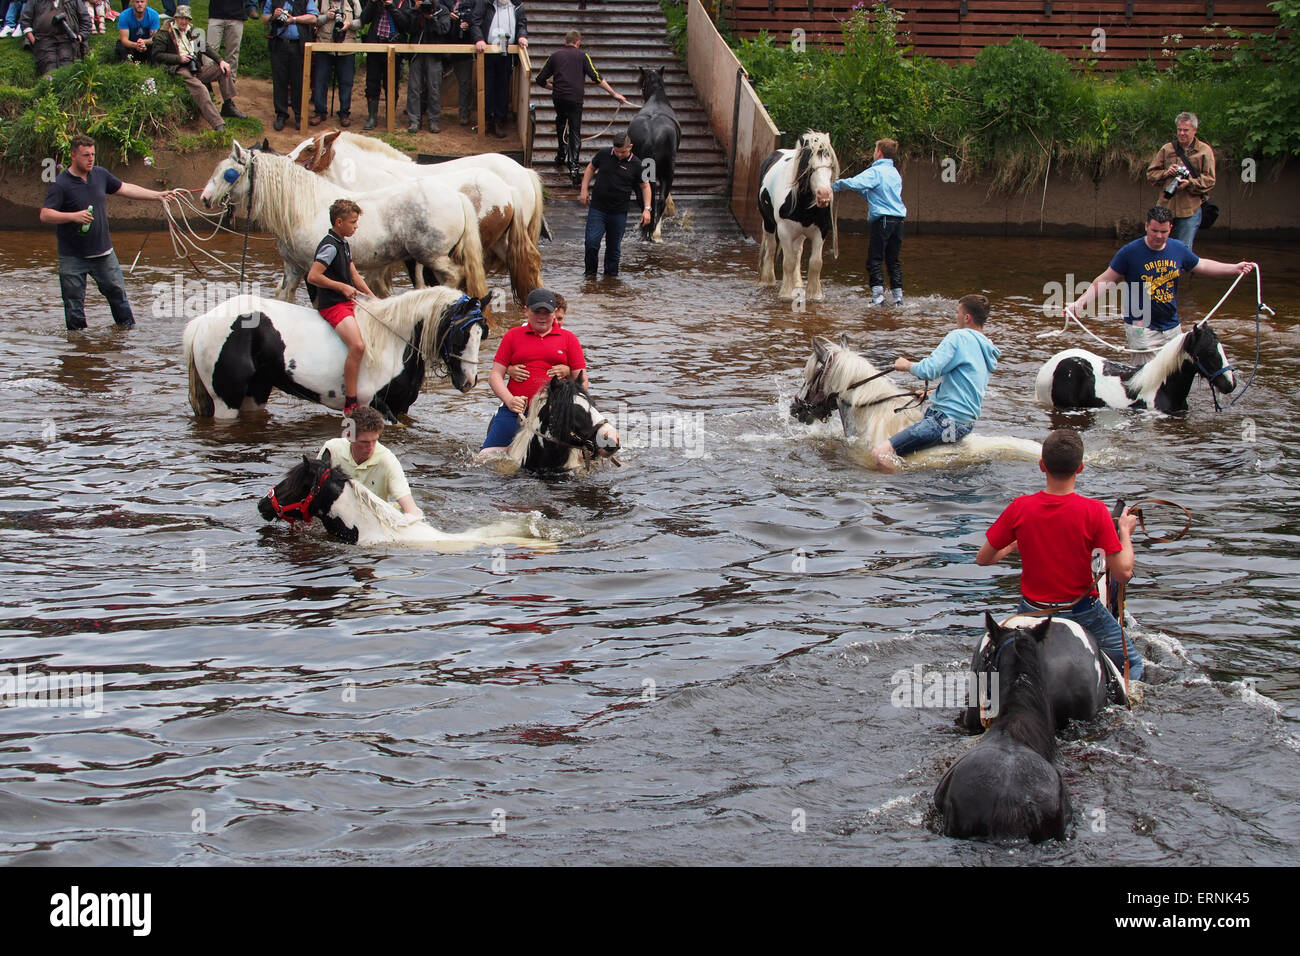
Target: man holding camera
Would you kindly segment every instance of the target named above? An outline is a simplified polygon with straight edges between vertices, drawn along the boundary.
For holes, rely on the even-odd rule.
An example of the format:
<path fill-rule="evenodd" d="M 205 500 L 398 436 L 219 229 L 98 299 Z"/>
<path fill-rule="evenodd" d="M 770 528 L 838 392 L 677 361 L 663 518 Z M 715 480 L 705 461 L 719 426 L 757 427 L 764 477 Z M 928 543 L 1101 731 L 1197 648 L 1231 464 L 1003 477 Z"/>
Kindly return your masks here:
<path fill-rule="evenodd" d="M 1211 147 L 1197 138 L 1198 118 L 1194 113 L 1182 112 L 1176 118 L 1176 139 L 1161 147 L 1147 168 L 1148 182 L 1164 186 L 1158 203 L 1171 209 L 1174 218 L 1171 237 L 1192 249 L 1196 233 L 1202 222 L 1202 206 L 1215 184 L 1215 157 Z"/>
<path fill-rule="evenodd" d="M 361 26 L 370 28 L 363 42 L 379 44 L 404 43 L 411 26 L 412 6 L 408 0 L 368 0 L 362 11 Z M 378 107 L 381 91 L 386 84 L 387 68 L 387 56 L 385 52 L 366 54 L 366 93 L 368 116 L 363 128 L 368 131 L 378 126 Z M 399 91 L 393 90 L 395 104 Z"/>
<path fill-rule="evenodd" d="M 177 6 L 172 28 L 156 32 L 151 41 L 154 59 L 171 73 L 180 77 L 197 105 L 202 118 L 217 131 L 224 131 L 225 125 L 224 118 L 246 118 L 233 101 L 236 94 L 230 65 L 206 50 L 204 33 L 192 26 L 192 13 L 189 5 Z M 224 101 L 220 112 L 215 108 L 207 83 L 218 83 Z"/>
<path fill-rule="evenodd" d="M 408 132 L 420 132 L 422 114 L 427 111 L 429 133 L 440 132 L 441 100 L 441 83 L 443 75 L 443 58 L 441 54 L 417 53 L 411 56 L 408 80 L 407 113 L 409 122 Z M 451 43 L 455 35 L 450 14 L 451 0 L 419 0 L 413 11 L 409 42 L 414 44 L 431 43 Z"/>
<path fill-rule="evenodd" d="M 309 125 L 319 125 L 329 118 L 329 88 L 331 76 L 337 77 L 339 94 L 338 117 L 340 126 L 345 128 L 351 125 L 350 110 L 355 71 L 355 53 L 314 53 L 315 61 L 313 96 L 314 113 Z M 352 43 L 357 41 L 357 29 L 360 25 L 361 11 L 361 0 L 322 0 L 318 31 L 318 42 Z"/>
<path fill-rule="evenodd" d="M 28 43 L 32 43 L 38 77 L 43 77 L 58 68 L 74 62 L 81 56 L 86 29 L 82 22 L 84 7 L 80 0 L 29 0 L 22 12 L 21 27 Z"/>
<path fill-rule="evenodd" d="M 267 28 L 268 45 L 271 63 L 275 130 L 282 130 L 287 122 L 290 108 L 294 111 L 295 125 L 300 125 L 304 42 L 314 41 L 319 12 L 313 0 L 265 0 L 262 19 Z"/>

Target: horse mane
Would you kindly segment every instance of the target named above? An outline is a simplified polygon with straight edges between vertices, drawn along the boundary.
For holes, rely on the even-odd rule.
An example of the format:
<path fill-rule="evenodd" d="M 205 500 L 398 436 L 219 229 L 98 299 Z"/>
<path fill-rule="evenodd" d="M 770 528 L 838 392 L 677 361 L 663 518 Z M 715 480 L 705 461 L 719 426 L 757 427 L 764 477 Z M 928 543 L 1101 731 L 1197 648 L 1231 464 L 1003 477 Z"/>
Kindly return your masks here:
<path fill-rule="evenodd" d="M 877 374 L 881 371 L 870 361 L 850 348 L 825 340 L 825 346 L 834 358 L 833 362 L 828 358 L 830 365 L 823 383 L 824 391 L 828 394 L 835 392 L 847 399 L 843 391 L 855 383 Z M 884 375 L 854 389 L 851 404 L 855 406 L 866 405 L 898 394 L 899 386 Z M 882 400 L 881 407 L 886 407 Z"/>
<path fill-rule="evenodd" d="M 359 510 L 367 516 L 372 518 L 385 529 L 395 534 L 415 523 L 422 522 L 423 518 L 409 515 L 375 494 L 355 478 L 347 478 L 348 485 L 352 488 Z"/>
<path fill-rule="evenodd" d="M 1040 648 L 1030 629 L 1022 628 L 1015 639 L 1014 673 L 1005 689 L 999 684 L 999 711 L 994 727 L 1033 750 L 1048 760 L 1054 759 L 1056 747 L 1051 711 L 1044 693 L 1040 662 Z"/>
<path fill-rule="evenodd" d="M 322 204 L 322 191 L 327 185 L 332 194 L 337 192 L 337 188 L 284 156 L 255 151 L 250 156 L 250 187 L 253 191 L 252 216 L 272 233 L 279 235 L 292 235 L 310 226 Z"/>
<path fill-rule="evenodd" d="M 824 146 L 831 159 L 831 183 L 840 178 L 841 172 L 840 163 L 828 133 L 808 129 L 801 137 L 796 150 L 796 161 L 791 172 L 790 188 L 798 197 L 800 193 L 809 192 L 811 188 L 810 181 L 813 167 L 810 161 L 812 154 Z M 832 222 L 831 249 L 831 257 L 838 259 L 838 210 L 832 193 L 830 209 Z"/>
<path fill-rule="evenodd" d="M 377 138 L 347 131 L 343 131 L 338 139 L 342 139 L 362 150 L 407 163 L 414 163 L 410 156 Z"/>
<path fill-rule="evenodd" d="M 1165 344 L 1126 384 L 1131 395 L 1141 395 L 1149 391 L 1153 392 L 1186 362 L 1191 360 L 1191 355 L 1185 351 L 1188 337 L 1193 333 L 1189 330 Z"/>
<path fill-rule="evenodd" d="M 527 457 L 529 445 L 540 430 L 540 416 L 543 409 L 548 405 L 550 392 L 555 389 L 557 400 L 551 420 L 551 428 L 566 435 L 572 428 L 576 395 L 588 395 L 576 379 L 553 379 L 547 388 L 539 390 L 534 396 L 515 436 L 507 448 L 506 455 L 516 466 L 522 467 Z"/>
<path fill-rule="evenodd" d="M 395 335 L 410 342 L 417 324 L 424 319 L 419 341 L 410 343 L 418 348 L 428 365 L 433 366 L 438 363 L 443 340 L 450 327 L 441 321 L 446 309 L 461 298 L 463 292 L 442 285 L 424 289 L 409 291 L 390 298 L 359 301 L 355 316 L 367 349 L 366 357 L 376 354 L 383 343 Z"/>

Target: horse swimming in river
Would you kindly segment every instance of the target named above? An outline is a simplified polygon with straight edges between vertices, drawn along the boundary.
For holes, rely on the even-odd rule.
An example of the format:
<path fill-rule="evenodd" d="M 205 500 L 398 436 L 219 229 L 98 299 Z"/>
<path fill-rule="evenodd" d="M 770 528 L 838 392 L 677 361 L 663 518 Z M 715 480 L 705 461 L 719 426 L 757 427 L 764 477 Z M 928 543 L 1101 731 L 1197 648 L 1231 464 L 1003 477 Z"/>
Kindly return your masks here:
<path fill-rule="evenodd" d="M 639 87 L 646 102 L 629 124 L 627 132 L 636 156 L 644 163 L 648 160 L 653 163 L 649 180 L 652 194 L 650 225 L 642 227 L 642 236 L 656 242 L 662 242 L 661 227 L 664 216 L 673 214 L 671 191 L 673 183 L 676 158 L 681 138 L 681 126 L 667 97 L 664 85 L 664 66 L 657 69 L 639 68 Z"/>
<path fill-rule="evenodd" d="M 618 431 L 592 404 L 586 392 L 576 380 L 553 377 L 548 386 L 534 395 L 517 433 L 503 456 L 515 467 L 531 471 L 579 470 L 590 467 L 593 462 L 611 458 L 620 450 Z"/>
<path fill-rule="evenodd" d="M 805 239 L 809 241 L 810 249 L 808 269 L 807 300 L 818 301 L 824 299 L 820 280 L 823 244 L 829 235 L 832 241 L 832 256 L 838 258 L 838 239 L 832 184 L 840 176 L 840 164 L 827 134 L 809 130 L 800 137 L 796 148 L 779 150 L 766 157 L 760 169 L 758 204 L 763 223 L 763 234 L 760 250 L 760 285 L 775 285 L 775 264 L 778 248 L 783 258 L 779 297 L 791 301 L 803 285 L 800 262 Z"/>
<path fill-rule="evenodd" d="M 317 517 L 330 536 L 345 543 L 363 545 L 389 544 L 452 551 L 508 545 L 530 548 L 554 548 L 554 541 L 530 535 L 520 519 L 495 523 L 459 533 L 442 532 L 420 517 L 406 515 L 336 467 L 328 450 L 320 459 L 303 458 L 258 504 L 258 511 L 266 521 L 284 520 L 292 524 L 301 521 L 308 525 Z"/>
<path fill-rule="evenodd" d="M 234 418 L 241 409 L 264 407 L 273 388 L 340 411 L 343 407 L 343 370 L 348 348 L 314 308 L 243 294 L 188 322 L 184 332 L 184 360 L 189 374 L 191 406 L 198 417 Z M 435 372 L 445 370 L 455 388 L 466 393 L 476 385 L 480 344 L 488 329 L 479 301 L 454 289 L 435 287 L 380 300 L 358 300 L 356 318 L 368 347 L 357 378 L 359 403 L 372 405 L 390 422 L 408 411 L 420 391 L 431 362 Z"/>
<path fill-rule="evenodd" d="M 1056 354 L 1040 369 L 1035 381 L 1035 400 L 1051 407 L 1066 409 L 1086 408 L 1153 409 L 1170 415 L 1188 411 L 1187 398 L 1198 374 L 1206 379 L 1214 392 L 1229 394 L 1236 388 L 1236 378 L 1216 334 L 1204 319 L 1185 333 L 1165 344 L 1149 362 L 1139 368 L 1110 362 L 1084 349 L 1072 349 Z"/>
<path fill-rule="evenodd" d="M 975 745 L 952 765 L 935 790 L 934 802 L 942 817 L 942 832 L 948 836 L 967 839 L 1008 840 L 1028 839 L 1035 843 L 1051 838 L 1063 840 L 1073 812 L 1061 775 L 1053 762 L 1057 751 L 1051 713 L 1043 689 L 1042 643 L 1052 624 L 1046 619 L 1031 627 L 1003 629 L 986 613 L 986 628 L 997 646 L 1014 645 L 1015 653 L 999 672 L 1000 679 L 994 687 L 997 714 L 991 727 Z"/>
<path fill-rule="evenodd" d="M 922 391 L 904 389 L 886 377 L 889 370 L 879 371 L 868 359 L 854 351 L 845 333 L 837 343 L 820 336 L 813 339 L 813 352 L 804 369 L 804 381 L 791 406 L 790 415 L 804 424 L 826 419 L 837 411 L 847 439 L 870 449 L 920 420 L 924 413 Z M 905 458 L 908 463 L 918 463 L 955 454 L 979 457 L 1005 456 L 1036 461 L 1041 455 L 1041 444 L 1010 436 L 984 435 L 977 430 L 959 441 L 923 449 Z"/>

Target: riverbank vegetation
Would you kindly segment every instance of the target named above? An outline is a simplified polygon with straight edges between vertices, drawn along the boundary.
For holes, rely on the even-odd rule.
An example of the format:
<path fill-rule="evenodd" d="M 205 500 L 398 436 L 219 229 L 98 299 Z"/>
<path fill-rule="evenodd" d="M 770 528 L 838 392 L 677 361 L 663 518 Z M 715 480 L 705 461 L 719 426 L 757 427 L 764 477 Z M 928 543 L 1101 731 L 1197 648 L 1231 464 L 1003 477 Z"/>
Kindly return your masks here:
<path fill-rule="evenodd" d="M 1154 151 L 1172 138 L 1175 116 L 1184 109 L 1199 114 L 1201 135 L 1214 146 L 1220 158 L 1281 162 L 1300 155 L 1300 51 L 1291 37 L 1300 26 L 1300 0 L 1278 0 L 1270 5 L 1282 20 L 1278 32 L 1248 36 L 1215 28 L 1211 46 L 1190 47 L 1177 36 L 1168 37 L 1164 60 L 1120 73 L 1103 74 L 1087 63 L 1074 67 L 1062 56 L 1021 37 L 983 49 L 972 64 L 956 65 L 912 54 L 898 12 L 882 4 L 870 9 L 860 5 L 843 24 L 843 51 L 813 47 L 794 49 L 788 38 L 768 35 L 732 44 L 777 127 L 792 132 L 811 128 L 829 131 L 846 169 L 868 164 L 876 138 L 895 137 L 910 155 L 956 159 L 959 178 L 988 174 L 1001 189 L 1029 189 L 1053 168 L 1097 179 L 1114 167 L 1143 168 Z"/>

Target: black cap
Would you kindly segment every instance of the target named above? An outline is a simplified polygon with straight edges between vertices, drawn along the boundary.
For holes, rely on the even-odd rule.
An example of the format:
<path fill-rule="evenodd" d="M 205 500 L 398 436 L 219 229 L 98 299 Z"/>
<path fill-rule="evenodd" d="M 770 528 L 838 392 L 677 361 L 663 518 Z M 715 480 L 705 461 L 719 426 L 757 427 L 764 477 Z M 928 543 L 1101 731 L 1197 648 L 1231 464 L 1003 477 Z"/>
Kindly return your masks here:
<path fill-rule="evenodd" d="M 526 302 L 527 308 L 532 311 L 544 311 L 554 312 L 556 308 L 556 301 L 554 293 L 543 287 L 532 291 L 528 296 Z"/>

